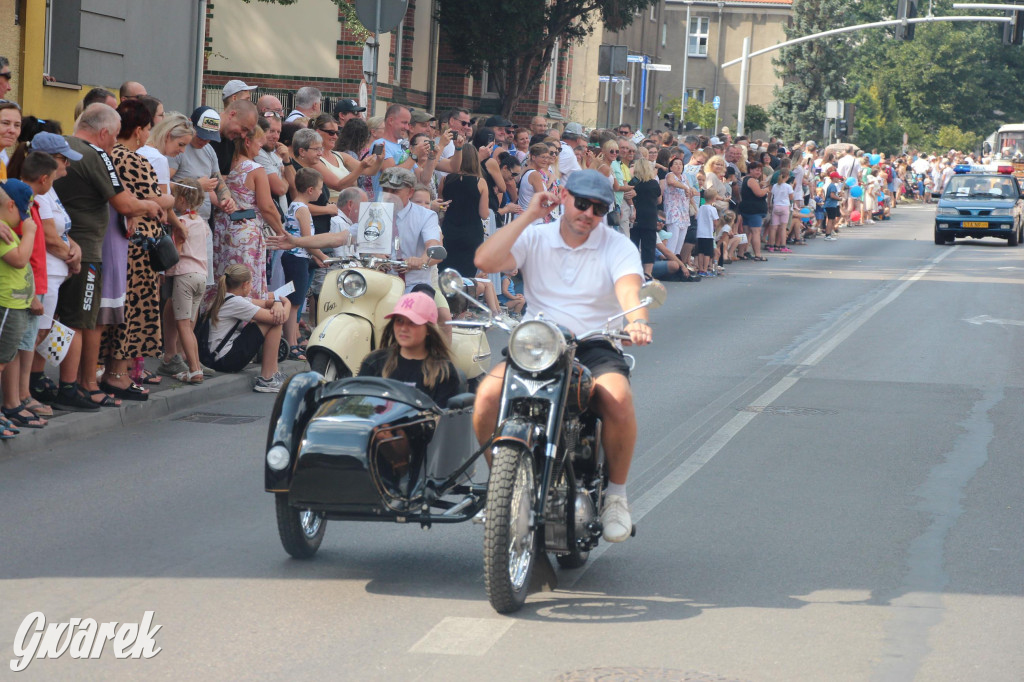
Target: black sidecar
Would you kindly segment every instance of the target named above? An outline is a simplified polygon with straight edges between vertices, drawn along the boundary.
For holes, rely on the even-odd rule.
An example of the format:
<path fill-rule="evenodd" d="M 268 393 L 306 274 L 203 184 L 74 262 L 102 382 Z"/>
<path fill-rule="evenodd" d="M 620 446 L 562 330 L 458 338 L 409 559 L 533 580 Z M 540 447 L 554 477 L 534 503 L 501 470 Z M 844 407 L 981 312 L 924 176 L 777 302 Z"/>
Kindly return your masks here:
<path fill-rule="evenodd" d="M 401 382 L 375 377 L 357 377 L 328 382 L 317 372 L 305 372 L 293 376 L 280 391 L 271 416 L 265 459 L 265 490 L 275 494 L 279 532 L 286 551 L 297 558 L 308 558 L 316 552 L 322 540 L 326 520 L 387 521 L 418 524 L 451 523 L 469 520 L 486 504 L 486 481 L 476 485 L 469 479 L 479 454 L 472 426 L 473 393 L 459 393 L 441 408 L 422 392 Z"/>

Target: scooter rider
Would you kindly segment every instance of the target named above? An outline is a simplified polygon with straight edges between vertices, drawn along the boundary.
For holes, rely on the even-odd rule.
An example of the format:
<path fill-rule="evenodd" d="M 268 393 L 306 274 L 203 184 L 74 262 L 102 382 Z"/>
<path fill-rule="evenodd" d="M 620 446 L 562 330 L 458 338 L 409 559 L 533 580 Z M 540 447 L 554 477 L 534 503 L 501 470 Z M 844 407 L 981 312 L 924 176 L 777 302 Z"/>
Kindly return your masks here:
<path fill-rule="evenodd" d="M 630 240 L 601 221 L 615 201 L 608 179 L 595 170 L 573 172 L 559 193 L 537 192 L 524 212 L 484 242 L 475 253 L 475 265 L 484 272 L 510 271 L 518 267 L 523 274 L 525 294 L 532 311 L 543 312 L 545 318 L 564 325 L 577 335 L 603 327 L 607 318 L 640 305 L 639 291 L 644 281 L 639 253 Z M 625 487 L 636 439 L 637 429 L 627 365 L 621 352 L 606 340 L 592 340 L 579 345 L 575 357 L 593 373 L 595 389 L 591 404 L 603 423 L 603 445 L 606 453 L 610 480 L 601 514 L 605 541 L 622 542 L 630 536 L 632 527 Z M 474 428 L 480 444 L 486 442 L 495 430 L 505 366 L 500 363 L 479 384 L 474 411 Z M 624 330 L 636 345 L 647 345 L 652 339 L 646 308 L 629 313 Z M 548 223 L 539 222 L 560 202 L 565 210 L 559 221 Z"/>

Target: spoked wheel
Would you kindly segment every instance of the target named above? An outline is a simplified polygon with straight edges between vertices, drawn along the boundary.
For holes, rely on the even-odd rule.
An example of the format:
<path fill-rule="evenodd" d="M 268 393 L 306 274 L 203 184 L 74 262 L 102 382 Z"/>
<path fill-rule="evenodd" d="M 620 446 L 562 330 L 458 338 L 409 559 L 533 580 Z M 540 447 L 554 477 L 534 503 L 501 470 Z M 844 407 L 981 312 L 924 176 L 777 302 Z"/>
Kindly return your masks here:
<path fill-rule="evenodd" d="M 288 554 L 297 559 L 307 559 L 313 557 L 317 551 L 324 536 L 326 521 L 322 513 L 297 508 L 288 504 L 287 494 L 277 494 L 275 499 L 277 519 L 280 539 L 284 548 Z"/>
<path fill-rule="evenodd" d="M 532 455 L 525 449 L 509 446 L 498 446 L 494 451 L 487 496 L 484 551 L 485 587 L 492 607 L 500 613 L 511 613 L 521 608 L 526 598 L 537 550 L 537 537 L 535 529 L 531 528 L 532 507 L 536 488 Z"/>
<path fill-rule="evenodd" d="M 328 382 L 350 377 L 351 374 L 345 365 L 339 361 L 330 354 L 325 352 L 315 353 L 310 363 L 311 370 L 320 373 Z"/>

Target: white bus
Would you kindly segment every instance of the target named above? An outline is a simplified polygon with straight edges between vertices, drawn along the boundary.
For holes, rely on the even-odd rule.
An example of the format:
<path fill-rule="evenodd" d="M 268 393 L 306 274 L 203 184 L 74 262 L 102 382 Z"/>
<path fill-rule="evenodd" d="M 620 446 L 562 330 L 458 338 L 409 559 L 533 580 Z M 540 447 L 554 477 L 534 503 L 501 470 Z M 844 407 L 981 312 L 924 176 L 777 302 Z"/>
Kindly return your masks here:
<path fill-rule="evenodd" d="M 1002 126 L 995 134 L 995 143 L 992 148 L 992 152 L 995 157 L 1001 159 L 1011 159 L 1024 157 L 1024 123 L 1020 124 L 1010 124 Z"/>

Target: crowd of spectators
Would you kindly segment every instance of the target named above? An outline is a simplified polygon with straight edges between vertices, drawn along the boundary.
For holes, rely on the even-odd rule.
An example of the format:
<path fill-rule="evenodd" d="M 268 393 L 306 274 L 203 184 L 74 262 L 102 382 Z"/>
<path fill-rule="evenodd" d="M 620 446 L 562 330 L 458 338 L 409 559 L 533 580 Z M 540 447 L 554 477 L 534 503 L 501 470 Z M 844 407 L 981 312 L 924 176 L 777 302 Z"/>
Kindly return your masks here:
<path fill-rule="evenodd" d="M 252 102 L 254 86 L 233 80 L 223 87 L 223 107 L 201 107 L 187 115 L 169 111 L 138 82 L 126 82 L 117 95 L 97 87 L 80 101 L 73 128 L 25 114 L 14 101 L 0 100 L 0 284 L 3 438 L 14 437 L 17 428 L 42 428 L 54 408 L 86 411 L 149 398 L 149 386 L 168 379 L 200 384 L 211 366 L 234 367 L 257 356 L 259 339 L 286 339 L 291 358 L 304 361 L 303 310 L 307 292 L 318 292 L 331 246 L 345 240 L 315 237 L 354 231 L 361 204 L 387 194 L 397 197 L 398 256 L 418 266 L 452 267 L 474 283 L 495 313 L 516 317 L 528 309 L 515 272 L 482 273 L 473 264 L 477 246 L 527 207 L 536 192 L 559 190 L 573 172 L 587 167 L 606 175 L 617 202 L 606 218 L 636 244 L 647 276 L 691 283 L 722 275 L 730 262 L 767 260 L 769 253 L 788 253 L 819 235 L 832 242 L 844 228 L 887 219 L 901 199 L 940 193 L 957 158 L 904 154 L 893 159 L 849 146 L 732 137 L 726 127 L 713 137 L 656 132 L 638 135 L 628 125 L 587 131 L 578 122 L 552 126 L 543 116 L 520 128 L 501 115 L 475 118 L 464 108 L 435 115 L 395 103 L 372 119 L 355 100 L 341 99 L 330 112 L 321 111 L 323 95 L 314 87 L 301 87 L 287 116 L 280 100 L 267 94 Z M 74 332 L 55 383 L 46 376 L 43 357 L 34 350 L 56 320 Z M 181 257 L 172 269 L 157 273 L 150 262 L 148 246 L 167 233 Z M 283 378 L 265 348 L 256 391 L 277 391 Z M 199 326 L 201 301 L 218 313 L 211 329 Z M 440 243 L 447 249 L 445 262 L 430 261 L 425 249 Z M 296 286 L 285 302 L 271 293 L 285 281 Z M 254 320 L 262 333 L 242 334 Z M 204 340 L 211 346 L 201 364 Z M 545 220 L 558 220 L 558 206 Z"/>

